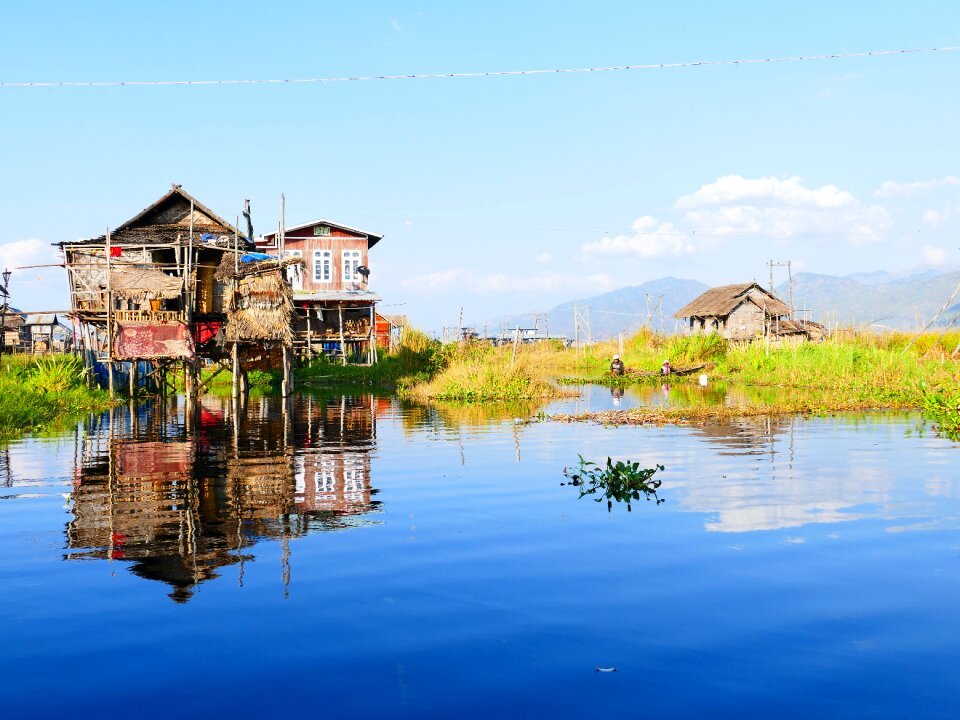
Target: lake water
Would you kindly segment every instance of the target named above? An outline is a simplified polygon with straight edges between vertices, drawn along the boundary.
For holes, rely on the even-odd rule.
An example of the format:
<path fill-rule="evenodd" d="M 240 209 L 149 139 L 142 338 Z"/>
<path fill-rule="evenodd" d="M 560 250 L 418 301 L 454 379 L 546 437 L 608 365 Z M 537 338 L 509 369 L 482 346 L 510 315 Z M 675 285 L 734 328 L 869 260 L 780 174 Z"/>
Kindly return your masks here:
<path fill-rule="evenodd" d="M 206 397 L 188 423 L 182 399 L 121 409 L 85 421 L 59 437 L 19 439 L 0 449 L 0 717 L 381 717 L 956 718 L 960 676 L 960 446 L 927 431 L 915 416 L 876 414 L 822 418 L 755 418 L 701 427 L 602 427 L 590 424 L 516 423 L 534 409 L 405 405 L 393 398 L 302 394 L 289 403 L 263 396 L 238 407 L 228 398 Z M 607 507 L 560 483 L 579 453 L 589 460 L 622 459 L 663 466 L 660 503 Z M 551 412 L 695 401 L 658 385 L 614 397 L 605 387 L 547 408 Z"/>

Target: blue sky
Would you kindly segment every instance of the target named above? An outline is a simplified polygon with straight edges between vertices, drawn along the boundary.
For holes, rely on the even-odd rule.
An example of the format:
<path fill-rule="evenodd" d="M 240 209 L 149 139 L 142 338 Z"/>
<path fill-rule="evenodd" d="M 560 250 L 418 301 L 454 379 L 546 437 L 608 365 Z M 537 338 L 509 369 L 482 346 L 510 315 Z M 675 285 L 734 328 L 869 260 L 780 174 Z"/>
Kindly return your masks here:
<path fill-rule="evenodd" d="M 766 259 L 792 260 L 798 269 L 835 274 L 957 263 L 960 219 L 960 145 L 957 141 L 959 51 L 874 58 L 603 73 L 290 85 L 69 88 L 0 88 L 0 264 L 55 263 L 48 243 L 92 236 L 126 220 L 177 183 L 230 220 L 250 197 L 258 233 L 277 226 L 280 192 L 286 193 L 288 225 L 323 216 L 385 235 L 371 253 L 371 283 L 390 312 L 407 312 L 416 324 L 431 329 L 456 320 L 461 305 L 470 323 L 671 275 L 720 284 L 766 277 Z M 960 4 L 949 2 L 508 3 L 488 2 L 430 3 L 31 3 L 6 7 L 0 31 L 0 81 L 252 79 L 588 67 L 960 45 Z M 15 273 L 14 304 L 29 309 L 66 308 L 66 284 L 61 270 L 49 268 Z"/>

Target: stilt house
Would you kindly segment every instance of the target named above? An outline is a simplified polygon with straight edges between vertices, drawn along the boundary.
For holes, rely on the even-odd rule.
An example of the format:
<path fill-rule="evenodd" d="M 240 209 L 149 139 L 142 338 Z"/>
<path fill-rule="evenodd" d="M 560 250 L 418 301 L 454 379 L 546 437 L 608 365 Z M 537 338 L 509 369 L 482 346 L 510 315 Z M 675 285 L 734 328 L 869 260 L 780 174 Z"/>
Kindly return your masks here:
<path fill-rule="evenodd" d="M 345 363 L 349 360 L 371 363 L 376 361 L 376 304 L 381 298 L 369 289 L 369 251 L 383 236 L 323 219 L 321 219 L 265 235 L 257 240 L 257 248 L 262 252 L 297 258 L 303 260 L 303 273 L 292 272 L 288 275 L 293 291 L 293 300 L 297 314 L 295 346 L 302 354 L 309 356 L 322 352 Z"/>
<path fill-rule="evenodd" d="M 87 240 L 60 243 L 68 276 L 72 311 L 81 326 L 86 357 L 95 365 L 104 364 L 112 391 L 114 363 L 120 361 L 136 367 L 136 360 L 149 360 L 165 378 L 167 370 L 179 364 L 184 369 L 187 394 L 192 397 L 198 361 L 224 361 L 230 356 L 224 338 L 237 293 L 233 272 L 218 273 L 218 268 L 236 266 L 236 257 L 252 247 L 234 226 L 210 210 L 176 184 L 163 197 L 107 234 Z M 281 263 L 274 261 L 271 267 L 261 267 L 257 272 L 261 279 L 271 273 L 283 285 Z M 246 338 L 243 328 L 233 327 L 233 343 L 262 340 L 259 336 Z M 135 373 L 131 373 L 130 388 L 134 389 Z M 234 352 L 235 367 L 240 360 Z"/>

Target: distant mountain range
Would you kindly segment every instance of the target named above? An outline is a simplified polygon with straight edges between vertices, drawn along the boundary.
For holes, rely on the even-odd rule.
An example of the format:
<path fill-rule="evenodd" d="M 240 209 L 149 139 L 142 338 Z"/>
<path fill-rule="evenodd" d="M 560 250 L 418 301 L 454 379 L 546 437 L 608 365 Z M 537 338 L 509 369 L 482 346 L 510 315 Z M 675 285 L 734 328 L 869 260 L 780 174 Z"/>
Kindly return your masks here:
<path fill-rule="evenodd" d="M 798 317 L 850 326 L 868 326 L 875 329 L 913 329 L 925 325 L 960 284 L 960 268 L 918 268 L 904 273 L 871 272 L 854 274 L 842 277 L 810 273 L 796 273 L 793 279 L 793 298 Z M 596 340 L 611 337 L 620 332 L 631 333 L 648 324 L 658 331 L 675 332 L 682 328 L 671 315 L 710 287 L 696 280 L 667 277 L 594 296 L 566 302 L 540 313 L 531 312 L 491 319 L 486 324 L 488 334 L 496 334 L 500 328 L 538 328 L 542 334 L 545 328 L 551 336 L 574 337 L 574 306 L 578 308 L 589 324 L 591 337 Z M 960 315 L 960 293 L 933 326 L 942 328 Z M 787 302 L 791 298 L 789 285 L 784 283 L 776 287 L 777 294 Z M 730 283 L 748 281 L 734 277 Z"/>

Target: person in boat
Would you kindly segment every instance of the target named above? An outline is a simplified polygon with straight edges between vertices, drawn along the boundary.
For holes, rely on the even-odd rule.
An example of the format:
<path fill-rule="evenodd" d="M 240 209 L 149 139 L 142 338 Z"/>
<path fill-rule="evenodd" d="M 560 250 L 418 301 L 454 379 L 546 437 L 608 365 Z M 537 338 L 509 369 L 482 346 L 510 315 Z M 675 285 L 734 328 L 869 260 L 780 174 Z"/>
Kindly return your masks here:
<path fill-rule="evenodd" d="M 614 355 L 610 366 L 610 370 L 611 374 L 619 376 L 624 374 L 625 368 L 624 364 L 618 355 Z"/>
<path fill-rule="evenodd" d="M 661 366 L 661 375 L 666 376 L 672 374 L 672 367 L 668 359 L 663 362 Z"/>

